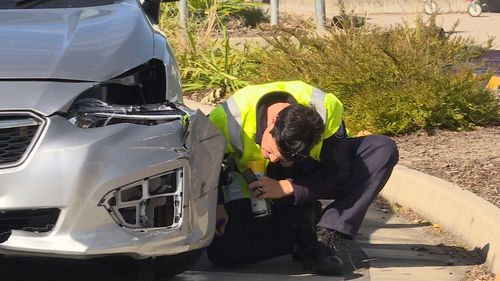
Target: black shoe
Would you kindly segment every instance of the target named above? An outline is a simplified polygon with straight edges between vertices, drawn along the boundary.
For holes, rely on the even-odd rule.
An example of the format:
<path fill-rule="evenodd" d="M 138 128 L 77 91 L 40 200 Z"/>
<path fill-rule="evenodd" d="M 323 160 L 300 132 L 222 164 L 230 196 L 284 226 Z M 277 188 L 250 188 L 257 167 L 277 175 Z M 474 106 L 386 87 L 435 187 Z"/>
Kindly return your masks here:
<path fill-rule="evenodd" d="M 302 247 L 297 247 L 297 245 L 292 255 L 292 261 L 302 263 L 303 269 L 307 271 L 313 271 L 314 257 L 314 250 L 313 246 L 312 246 L 308 248 Z"/>
<path fill-rule="evenodd" d="M 317 232 L 317 243 L 314 263 L 313 268 L 314 273 L 321 275 L 340 275 L 344 264 L 344 260 L 348 259 L 349 251 L 348 243 L 341 233 L 321 227 L 317 227 L 316 234 Z"/>

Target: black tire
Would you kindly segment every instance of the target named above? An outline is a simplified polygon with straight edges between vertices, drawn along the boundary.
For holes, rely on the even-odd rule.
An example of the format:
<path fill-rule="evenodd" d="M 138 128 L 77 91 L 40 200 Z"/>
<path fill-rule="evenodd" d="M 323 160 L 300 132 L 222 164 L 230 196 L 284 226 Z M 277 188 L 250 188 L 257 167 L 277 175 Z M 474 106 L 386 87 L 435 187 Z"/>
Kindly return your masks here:
<path fill-rule="evenodd" d="M 154 266 L 153 267 L 154 261 L 152 258 L 142 259 L 135 259 L 131 257 L 125 256 L 116 256 L 105 258 L 107 267 L 123 281 L 150 281 L 154 280 L 155 275 Z"/>
<path fill-rule="evenodd" d="M 163 256 L 155 258 L 154 268 L 157 276 L 169 278 L 182 273 L 191 268 L 199 259 L 203 255 L 204 248 L 199 249 L 186 252 L 171 256 Z"/>
<path fill-rule="evenodd" d="M 147 281 L 154 280 L 155 276 L 168 278 L 179 274 L 187 270 L 194 265 L 201 256 L 203 254 L 204 248 L 182 253 L 170 256 L 161 256 L 153 258 L 149 258 L 140 260 L 125 256 L 111 257 L 107 259 L 108 267 L 110 267 L 114 273 L 128 280 Z"/>
<path fill-rule="evenodd" d="M 2 274 L 6 272 L 11 268 L 12 264 L 7 259 L 2 256 L 4 255 L 0 255 L 0 274 Z"/>

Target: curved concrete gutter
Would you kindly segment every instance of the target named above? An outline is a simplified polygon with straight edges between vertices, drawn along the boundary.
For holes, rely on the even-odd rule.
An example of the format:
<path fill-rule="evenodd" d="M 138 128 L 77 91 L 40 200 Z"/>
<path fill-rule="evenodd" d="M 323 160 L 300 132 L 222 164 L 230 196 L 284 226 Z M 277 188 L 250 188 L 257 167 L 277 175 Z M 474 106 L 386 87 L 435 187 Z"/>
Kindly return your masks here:
<path fill-rule="evenodd" d="M 493 273 L 500 274 L 500 209 L 483 199 L 446 181 L 397 164 L 392 175 L 381 194 L 386 199 L 412 209 L 417 213 L 438 224 L 472 246 L 481 249 L 486 259 L 486 264 Z"/>
<path fill-rule="evenodd" d="M 394 170 L 391 177 L 381 193 L 382 197 L 390 201 L 410 208 L 431 221 L 440 225 L 470 245 L 481 249 L 483 254 L 486 258 L 486 264 L 493 273 L 500 274 L 500 209 L 481 198 L 446 181 L 406 167 L 398 164 Z M 207 115 L 214 107 L 209 105 L 201 104 L 184 98 L 184 104 L 193 109 L 199 109 Z"/>

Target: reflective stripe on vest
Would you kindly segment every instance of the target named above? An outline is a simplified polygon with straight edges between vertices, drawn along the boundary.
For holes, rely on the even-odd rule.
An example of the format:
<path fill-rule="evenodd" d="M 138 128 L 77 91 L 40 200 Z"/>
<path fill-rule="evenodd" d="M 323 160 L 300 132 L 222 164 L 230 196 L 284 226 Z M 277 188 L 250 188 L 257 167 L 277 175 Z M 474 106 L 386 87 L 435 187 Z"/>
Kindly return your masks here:
<path fill-rule="evenodd" d="M 243 153 L 243 146 L 241 138 L 242 130 L 242 126 L 241 113 L 234 99 L 232 97 L 222 104 L 222 106 L 226 113 L 227 119 L 227 123 L 231 145 L 241 154 Z"/>
<path fill-rule="evenodd" d="M 326 109 L 324 105 L 325 99 L 325 93 L 319 89 L 315 88 L 313 88 L 312 93 L 310 99 L 310 105 L 313 106 L 318 113 L 321 117 L 323 121 L 324 125 L 326 123 L 327 113 Z"/>
<path fill-rule="evenodd" d="M 250 193 L 248 187 L 241 174 L 235 171 L 229 171 L 228 176 L 228 184 L 223 186 L 224 202 L 228 202 L 245 198 L 250 198 Z"/>

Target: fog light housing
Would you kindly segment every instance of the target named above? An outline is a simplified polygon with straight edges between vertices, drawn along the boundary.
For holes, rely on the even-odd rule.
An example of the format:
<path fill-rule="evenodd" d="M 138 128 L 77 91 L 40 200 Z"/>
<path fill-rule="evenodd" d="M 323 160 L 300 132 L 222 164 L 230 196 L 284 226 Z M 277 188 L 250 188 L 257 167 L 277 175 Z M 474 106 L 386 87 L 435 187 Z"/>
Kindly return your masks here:
<path fill-rule="evenodd" d="M 140 230 L 159 228 L 177 228 L 182 222 L 182 200 L 184 177 L 183 167 L 174 170 L 147 178 L 116 189 L 109 192 L 102 198 L 99 204 L 107 210 L 116 223 L 125 228 Z"/>

